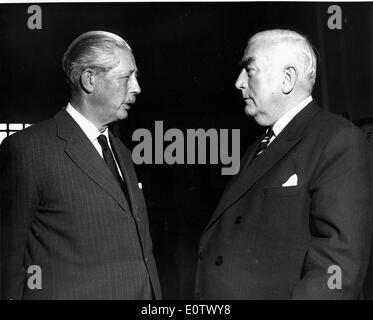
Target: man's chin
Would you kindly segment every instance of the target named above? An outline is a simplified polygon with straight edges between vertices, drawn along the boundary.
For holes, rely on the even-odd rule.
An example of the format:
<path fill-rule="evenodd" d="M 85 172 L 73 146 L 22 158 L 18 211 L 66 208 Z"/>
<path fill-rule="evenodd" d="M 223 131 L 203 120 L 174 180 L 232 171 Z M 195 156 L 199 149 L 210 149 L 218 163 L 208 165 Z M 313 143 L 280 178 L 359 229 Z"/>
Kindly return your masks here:
<path fill-rule="evenodd" d="M 256 123 L 260 126 L 264 127 L 268 127 L 273 125 L 273 121 L 272 123 L 267 117 L 265 117 L 262 115 L 261 115 L 258 114 L 253 117 Z"/>
<path fill-rule="evenodd" d="M 245 109 L 246 116 L 247 115 L 253 118 L 258 125 L 263 126 L 267 126 L 265 119 L 252 107 L 248 106 L 246 106 Z"/>
<path fill-rule="evenodd" d="M 247 115 L 253 117 L 257 116 L 256 115 L 255 107 L 254 109 L 252 106 L 246 105 L 244 110 L 246 114 Z"/>
<path fill-rule="evenodd" d="M 128 111 L 130 110 L 130 106 L 128 105 L 122 105 L 117 114 L 118 118 L 118 119 L 122 120 L 127 118 L 128 116 Z"/>
<path fill-rule="evenodd" d="M 121 120 L 128 118 L 128 114 L 127 110 L 124 110 L 124 111 L 120 113 L 119 118 Z"/>

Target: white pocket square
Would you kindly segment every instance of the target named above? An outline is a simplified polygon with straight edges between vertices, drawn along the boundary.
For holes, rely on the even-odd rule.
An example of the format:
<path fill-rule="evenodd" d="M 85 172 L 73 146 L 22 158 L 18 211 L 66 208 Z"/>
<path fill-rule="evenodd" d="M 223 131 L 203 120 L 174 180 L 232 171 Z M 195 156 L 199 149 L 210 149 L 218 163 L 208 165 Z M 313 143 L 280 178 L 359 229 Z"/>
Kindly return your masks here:
<path fill-rule="evenodd" d="M 142 183 L 140 181 L 138 184 L 139 189 L 142 189 Z"/>
<path fill-rule="evenodd" d="M 282 183 L 282 187 L 297 186 L 298 182 L 298 178 L 297 174 L 292 174 L 294 175 L 290 176 L 288 180 L 283 184 Z"/>

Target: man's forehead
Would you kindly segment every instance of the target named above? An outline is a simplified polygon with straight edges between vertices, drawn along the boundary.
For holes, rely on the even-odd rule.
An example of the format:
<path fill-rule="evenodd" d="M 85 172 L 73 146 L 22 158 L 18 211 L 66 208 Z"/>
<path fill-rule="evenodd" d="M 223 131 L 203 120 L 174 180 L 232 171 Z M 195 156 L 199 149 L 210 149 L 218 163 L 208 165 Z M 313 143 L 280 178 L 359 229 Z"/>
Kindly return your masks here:
<path fill-rule="evenodd" d="M 253 65 L 257 65 L 258 63 L 258 59 L 260 62 L 262 54 L 258 51 L 248 47 L 245 51 L 243 56 L 241 60 L 241 65 L 244 66 Z"/>
<path fill-rule="evenodd" d="M 272 60 L 270 59 L 273 58 L 274 50 L 275 52 L 277 46 L 274 44 L 267 41 L 261 41 L 257 40 L 251 43 L 249 42 L 244 52 L 241 62 L 243 64 L 249 65 L 250 64 L 260 64 L 264 61 Z"/>
<path fill-rule="evenodd" d="M 132 70 L 137 70 L 136 65 L 134 57 L 131 51 L 127 49 L 118 49 L 115 53 L 115 59 L 119 60 L 118 61 L 118 64 L 115 69 L 119 72 L 121 71 Z"/>
<path fill-rule="evenodd" d="M 118 56 L 122 57 L 124 61 L 129 62 L 134 62 L 134 57 L 131 50 L 124 48 L 119 48 L 115 51 L 115 55 Z"/>

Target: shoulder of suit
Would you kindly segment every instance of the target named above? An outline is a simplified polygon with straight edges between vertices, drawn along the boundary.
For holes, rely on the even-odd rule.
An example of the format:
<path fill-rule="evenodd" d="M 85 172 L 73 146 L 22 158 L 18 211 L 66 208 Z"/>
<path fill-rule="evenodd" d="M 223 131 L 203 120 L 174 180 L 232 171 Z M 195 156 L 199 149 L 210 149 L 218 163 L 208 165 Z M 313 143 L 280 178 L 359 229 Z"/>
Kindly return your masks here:
<path fill-rule="evenodd" d="M 340 134 L 342 132 L 347 132 L 351 134 L 363 137 L 362 131 L 355 124 L 341 116 L 327 111 L 323 109 L 311 122 L 311 128 L 316 128 L 322 133 L 326 134 L 330 137 Z"/>
<path fill-rule="evenodd" d="M 28 146 L 32 146 L 36 144 L 42 144 L 52 137 L 56 135 L 56 126 L 55 122 L 52 117 L 51 119 L 46 120 L 33 125 L 25 129 L 19 131 L 6 138 L 3 142 L 5 142 L 11 145 L 16 146 L 23 147 L 21 148 L 27 149 Z"/>

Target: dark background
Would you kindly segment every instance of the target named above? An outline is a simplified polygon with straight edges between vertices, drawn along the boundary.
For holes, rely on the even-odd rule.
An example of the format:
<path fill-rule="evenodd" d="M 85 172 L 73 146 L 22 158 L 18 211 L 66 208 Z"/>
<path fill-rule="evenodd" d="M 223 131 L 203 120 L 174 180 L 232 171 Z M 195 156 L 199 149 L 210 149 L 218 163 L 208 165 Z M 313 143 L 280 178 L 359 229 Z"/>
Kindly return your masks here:
<path fill-rule="evenodd" d="M 36 123 L 52 116 L 69 101 L 69 89 L 61 69 L 61 58 L 68 45 L 80 34 L 90 30 L 104 30 L 118 33 L 132 46 L 140 73 L 141 94 L 126 120 L 119 123 L 113 128 L 131 150 L 137 144 L 131 141 L 132 133 L 139 128 L 146 128 L 154 133 L 154 120 L 164 121 L 164 129 L 178 128 L 184 131 L 188 128 L 241 129 L 241 154 L 262 131 L 244 112 L 244 105 L 234 84 L 240 70 L 238 64 L 249 36 L 264 29 L 277 28 L 289 28 L 307 35 L 320 52 L 317 80 L 313 96 L 324 108 L 336 113 L 348 112 L 352 119 L 363 122 L 373 116 L 372 99 L 373 4 L 368 3 L 252 3 L 132 3 L 110 4 L 42 4 L 42 30 L 29 30 L 27 24 L 29 4 L 0 5 L 0 123 L 9 122 Z M 221 165 L 140 165 L 135 168 L 143 185 L 148 207 L 155 256 L 157 260 L 164 297 L 170 299 L 186 299 L 192 296 L 199 237 L 215 207 L 224 188 L 230 177 L 221 175 Z M 342 8 L 343 30 L 331 30 L 327 27 L 328 7 L 332 4 L 338 4 Z"/>

